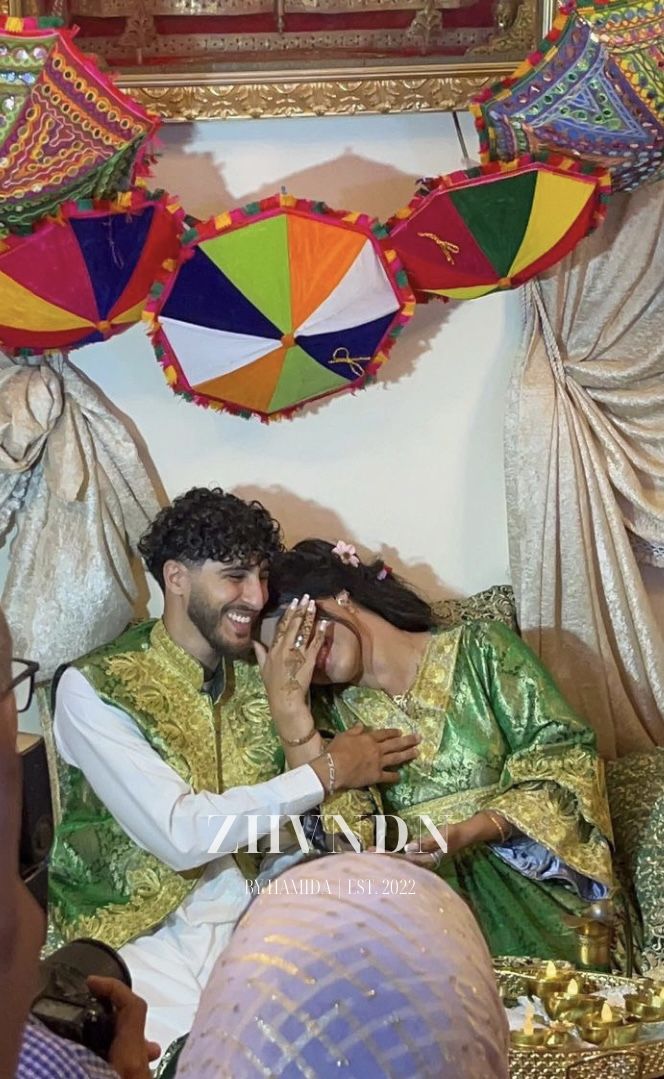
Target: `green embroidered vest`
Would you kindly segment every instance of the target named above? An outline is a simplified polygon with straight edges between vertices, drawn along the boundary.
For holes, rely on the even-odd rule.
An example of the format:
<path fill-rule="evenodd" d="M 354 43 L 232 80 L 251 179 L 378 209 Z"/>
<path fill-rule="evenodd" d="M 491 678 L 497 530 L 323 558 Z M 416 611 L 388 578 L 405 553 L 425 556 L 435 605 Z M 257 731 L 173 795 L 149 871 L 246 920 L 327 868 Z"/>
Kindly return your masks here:
<path fill-rule="evenodd" d="M 74 663 L 104 702 L 119 707 L 132 719 L 151 746 L 194 791 L 222 792 L 232 787 L 265 781 L 282 772 L 285 759 L 271 721 L 260 673 L 255 665 L 240 661 L 226 661 L 224 690 L 215 702 L 203 688 L 204 668 L 169 637 L 161 620 L 132 627 L 110 643 Z M 127 835 L 92 790 L 80 770 L 59 761 L 62 819 L 56 831 L 50 867 L 50 946 L 80 936 L 94 937 L 116 948 L 159 925 L 180 904 L 202 874 L 202 868 L 180 874 L 138 846 Z"/>

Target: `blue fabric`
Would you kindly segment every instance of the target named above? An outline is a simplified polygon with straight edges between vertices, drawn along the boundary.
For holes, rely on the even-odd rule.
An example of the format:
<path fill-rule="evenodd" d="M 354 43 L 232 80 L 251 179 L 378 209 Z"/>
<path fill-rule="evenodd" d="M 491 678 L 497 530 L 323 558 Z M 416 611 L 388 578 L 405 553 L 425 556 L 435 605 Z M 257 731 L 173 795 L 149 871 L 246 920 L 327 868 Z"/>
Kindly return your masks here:
<path fill-rule="evenodd" d="M 207 256 L 200 248 L 196 248 L 193 257 L 180 267 L 173 289 L 161 311 L 162 316 L 201 326 L 243 334 L 281 340 L 282 332 L 255 307 Z"/>
<path fill-rule="evenodd" d="M 118 1079 L 117 1073 L 100 1058 L 82 1046 L 59 1037 L 30 1016 L 24 1030 L 17 1071 L 15 1079 Z"/>
<path fill-rule="evenodd" d="M 335 351 L 339 350 L 342 355 L 347 353 L 364 367 L 371 361 L 397 312 L 395 305 L 395 311 L 388 315 L 356 327 L 315 335 L 296 335 L 296 343 L 318 363 L 339 375 L 352 381 L 357 378 L 358 374 L 351 365 L 340 362 L 333 362 Z"/>
<path fill-rule="evenodd" d="M 608 897 L 608 888 L 603 884 L 585 876 L 567 865 L 547 848 L 529 837 L 521 834 L 513 838 L 504 844 L 492 844 L 490 849 L 505 862 L 524 876 L 536 881 L 551 881 L 560 882 L 570 885 L 581 898 L 590 902 Z"/>
<path fill-rule="evenodd" d="M 107 340 L 108 338 L 98 331 L 94 330 L 89 334 L 76 342 L 75 346 L 70 346 L 73 348 L 79 348 L 85 345 L 101 342 Z"/>
<path fill-rule="evenodd" d="M 154 207 L 149 206 L 139 213 L 126 214 L 122 213 L 71 219 L 71 225 L 78 242 L 87 267 L 95 297 L 100 320 L 106 319 L 128 285 L 146 244 L 154 215 Z"/>

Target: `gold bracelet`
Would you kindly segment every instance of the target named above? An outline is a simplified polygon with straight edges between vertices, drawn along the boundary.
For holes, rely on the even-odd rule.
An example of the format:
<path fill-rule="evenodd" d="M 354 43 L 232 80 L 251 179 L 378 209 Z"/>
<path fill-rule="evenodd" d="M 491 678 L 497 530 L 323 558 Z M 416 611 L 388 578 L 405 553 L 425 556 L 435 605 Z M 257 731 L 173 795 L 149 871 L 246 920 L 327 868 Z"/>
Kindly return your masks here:
<path fill-rule="evenodd" d="M 287 739 L 279 734 L 281 742 L 288 747 L 299 747 L 309 742 L 314 737 L 317 732 L 317 729 L 314 724 L 308 733 L 303 738 L 292 740 Z"/>
<path fill-rule="evenodd" d="M 336 792 L 336 769 L 334 759 L 332 755 L 329 751 L 325 751 L 308 762 L 310 766 L 320 760 L 325 760 L 328 771 L 328 782 L 327 787 L 323 780 L 319 778 L 324 790 L 326 796 L 331 797 Z"/>
<path fill-rule="evenodd" d="M 509 837 L 511 831 L 505 830 L 504 826 L 496 814 L 485 809 L 486 814 L 498 830 L 501 838 L 501 842 L 505 843 Z"/>
<path fill-rule="evenodd" d="M 331 753 L 328 750 L 325 755 L 327 761 L 329 774 L 329 788 L 328 795 L 333 796 L 336 790 L 336 771 L 334 759 Z"/>

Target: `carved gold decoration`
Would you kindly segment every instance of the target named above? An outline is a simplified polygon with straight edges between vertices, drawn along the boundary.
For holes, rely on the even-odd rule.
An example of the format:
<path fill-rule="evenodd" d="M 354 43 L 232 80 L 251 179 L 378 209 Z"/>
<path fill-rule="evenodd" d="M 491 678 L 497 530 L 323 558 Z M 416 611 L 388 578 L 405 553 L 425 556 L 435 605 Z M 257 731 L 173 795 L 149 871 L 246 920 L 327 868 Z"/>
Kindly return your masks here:
<path fill-rule="evenodd" d="M 505 34 L 514 24 L 518 11 L 520 0 L 496 0 L 494 7 L 494 19 L 497 27 L 501 34 Z"/>
<path fill-rule="evenodd" d="M 360 36 L 355 31 L 344 30 L 329 32 L 306 32 L 290 35 L 281 34 L 275 28 L 275 32 L 255 34 L 244 33 L 234 36 L 227 34 L 161 34 L 145 49 L 146 57 L 159 58 L 162 63 L 169 58 L 181 64 L 176 58 L 185 54 L 199 64 L 203 63 L 227 66 L 229 53 L 240 59 L 246 54 L 253 54 L 247 63 L 252 65 L 256 55 L 268 57 L 272 64 L 293 60 L 299 54 L 319 57 L 326 54 L 352 55 L 352 51 L 362 46 L 370 51 L 391 53 L 398 56 L 397 50 L 403 47 L 405 39 L 412 46 L 412 39 L 405 37 L 408 31 L 392 30 L 362 31 Z M 489 38 L 493 32 L 492 27 L 462 27 L 455 30 L 455 42 L 466 50 L 481 46 L 486 50 L 483 39 Z M 118 53 L 118 39 L 113 37 L 89 36 L 81 35 L 77 42 L 85 49 L 108 57 Z M 423 34 L 419 33 L 416 40 L 421 50 L 426 51 Z M 342 66 L 341 72 L 348 70 Z M 260 69 L 254 65 L 255 72 Z"/>
<path fill-rule="evenodd" d="M 189 16 L 196 15 L 217 16 L 274 14 L 278 5 L 284 9 L 284 14 L 292 13 L 343 14 L 358 10 L 358 0 L 151 0 L 150 9 L 154 15 L 174 15 Z M 121 17 L 129 15 L 135 7 L 133 0 L 72 0 L 72 7 L 76 14 L 91 17 Z M 375 0 L 362 3 L 362 10 L 382 12 L 411 9 L 418 12 L 427 6 L 442 11 L 457 4 L 448 0 Z"/>
<path fill-rule="evenodd" d="M 425 0 L 422 8 L 414 17 L 407 31 L 407 37 L 418 42 L 425 51 L 429 49 L 430 45 L 440 39 L 442 31 L 441 15 L 435 0 Z"/>
<path fill-rule="evenodd" d="M 153 15 L 145 0 L 133 0 L 132 11 L 128 14 L 126 25 L 119 44 L 124 48 L 135 49 L 138 63 L 142 63 L 144 51 L 157 43 L 158 37 Z"/>
<path fill-rule="evenodd" d="M 533 48 L 533 43 L 537 41 L 537 31 L 534 7 L 525 0 L 497 0 L 496 9 L 499 32 L 487 41 L 468 50 L 472 54 L 508 54 L 522 56 Z M 505 29 L 501 29 L 501 22 Z"/>
<path fill-rule="evenodd" d="M 141 76 L 120 78 L 119 82 L 136 100 L 166 120 L 190 121 L 213 118 L 241 118 L 340 115 L 413 111 L 445 111 L 464 107 L 470 95 L 480 89 L 492 75 L 451 76 L 437 75 L 417 78 L 403 76 L 358 78 L 338 77 L 327 79 L 222 83 L 192 79 L 167 85 L 149 85 Z"/>
<path fill-rule="evenodd" d="M 476 90 L 510 72 L 535 45 L 551 23 L 555 0 L 496 0 L 494 27 L 462 27 L 446 33 L 463 57 L 428 56 L 411 60 L 400 57 L 408 30 L 335 30 L 279 33 L 291 12 L 339 13 L 363 10 L 414 10 L 410 26 L 423 50 L 435 44 L 445 9 L 464 7 L 473 0 L 259 0 L 69 0 L 73 16 L 125 18 L 124 36 L 78 37 L 79 46 L 103 58 L 118 55 L 118 44 L 136 58 L 136 68 L 111 68 L 119 85 L 165 120 L 191 121 L 200 119 L 340 115 L 462 109 Z M 274 31 L 263 34 L 159 34 L 156 16 L 245 15 L 271 13 Z M 15 13 L 44 9 L 45 0 L 1 0 Z M 367 63 L 360 58 L 363 52 L 394 52 L 389 59 Z M 319 67 L 309 58 L 328 54 L 343 58 Z"/>

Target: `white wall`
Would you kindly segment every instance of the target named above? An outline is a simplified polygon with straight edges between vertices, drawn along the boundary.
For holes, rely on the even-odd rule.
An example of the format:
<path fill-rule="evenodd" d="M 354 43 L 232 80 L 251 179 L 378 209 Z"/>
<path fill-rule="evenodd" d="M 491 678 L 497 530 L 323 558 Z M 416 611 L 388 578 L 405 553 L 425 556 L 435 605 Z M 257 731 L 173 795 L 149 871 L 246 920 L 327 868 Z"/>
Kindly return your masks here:
<path fill-rule="evenodd" d="M 436 303 L 420 308 L 398 342 L 377 383 L 356 396 L 346 395 L 321 403 L 290 421 L 267 425 L 197 408 L 175 397 L 166 386 L 141 326 L 109 343 L 80 351 L 73 359 L 138 426 L 171 496 L 195 482 L 218 482 L 242 493 L 264 498 L 294 540 L 310 533 L 347 537 L 373 550 L 385 549 L 389 562 L 407 568 L 417 582 L 437 593 L 469 592 L 508 578 L 502 447 L 503 396 L 518 335 L 518 297 L 501 295 L 462 305 Z M 449 114 L 207 123 L 166 128 L 157 176 L 159 184 L 180 197 L 187 210 L 202 217 L 285 188 L 294 195 L 324 199 L 335 207 L 366 210 L 384 218 L 411 198 L 414 178 L 460 168 L 460 152 Z M 469 117 L 464 117 L 468 146 L 477 145 Z"/>
<path fill-rule="evenodd" d="M 242 494 L 262 498 L 284 525 L 289 541 L 313 534 L 346 539 L 375 551 L 434 595 L 469 593 L 509 579 L 502 452 L 503 401 L 511 362 L 519 335 L 518 296 L 506 293 L 463 304 L 433 304 L 420 308 L 398 342 L 377 383 L 361 393 L 328 400 L 288 421 L 267 425 L 201 409 L 175 397 L 167 387 L 141 325 L 107 343 L 79 351 L 71 358 L 138 427 L 170 496 L 195 483 L 217 482 Z M 167 127 L 157 174 L 159 184 L 178 196 L 193 215 L 206 216 L 279 190 L 283 186 L 293 195 L 323 199 L 338 208 L 364 210 L 384 218 L 411 198 L 415 178 L 461 168 L 461 156 L 449 114 L 372 117 L 218 122 Z M 468 116 L 462 118 L 471 155 L 477 142 Z M 2 561 L 7 551 L 0 552 L 0 583 L 4 577 Z"/>

